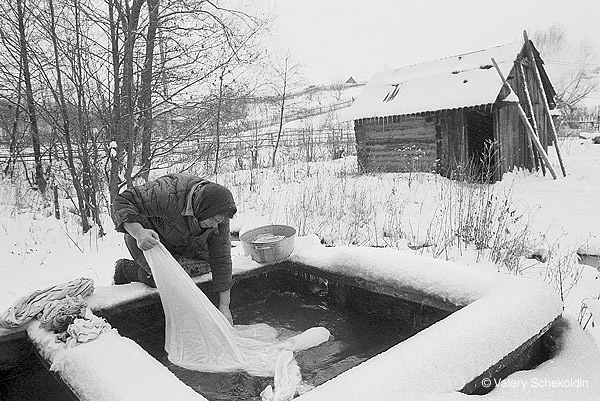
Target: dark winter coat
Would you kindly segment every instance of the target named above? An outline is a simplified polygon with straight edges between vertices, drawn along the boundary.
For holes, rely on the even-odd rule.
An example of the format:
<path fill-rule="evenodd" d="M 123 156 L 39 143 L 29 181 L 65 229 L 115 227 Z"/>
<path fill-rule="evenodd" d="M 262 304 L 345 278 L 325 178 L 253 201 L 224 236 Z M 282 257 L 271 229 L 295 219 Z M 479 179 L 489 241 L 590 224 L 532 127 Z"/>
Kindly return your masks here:
<path fill-rule="evenodd" d="M 175 256 L 184 256 L 208 261 L 211 267 L 214 289 L 219 292 L 227 290 L 233 285 L 232 274 L 231 245 L 229 219 L 220 224 L 216 230 L 201 228 L 194 212 L 201 200 L 201 187 L 209 183 L 209 181 L 193 176 L 181 174 L 169 174 L 143 185 L 125 190 L 115 198 L 113 205 L 113 218 L 117 231 L 126 233 L 123 223 L 139 222 L 144 228 L 152 229 L 159 235 L 161 243 Z M 194 196 L 195 191 L 200 195 Z"/>

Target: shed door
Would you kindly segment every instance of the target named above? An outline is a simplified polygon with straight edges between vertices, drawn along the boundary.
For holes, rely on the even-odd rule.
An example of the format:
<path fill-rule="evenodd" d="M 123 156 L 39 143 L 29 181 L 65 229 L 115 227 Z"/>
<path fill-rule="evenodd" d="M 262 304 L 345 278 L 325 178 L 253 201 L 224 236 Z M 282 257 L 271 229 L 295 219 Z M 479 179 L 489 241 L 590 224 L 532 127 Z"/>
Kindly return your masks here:
<path fill-rule="evenodd" d="M 466 113 L 466 120 L 468 157 L 474 168 L 474 173 L 486 180 L 493 179 L 490 175 L 494 174 L 493 170 L 495 166 L 495 160 L 489 160 L 494 157 L 490 147 L 494 140 L 493 131 L 493 114 L 477 110 Z"/>

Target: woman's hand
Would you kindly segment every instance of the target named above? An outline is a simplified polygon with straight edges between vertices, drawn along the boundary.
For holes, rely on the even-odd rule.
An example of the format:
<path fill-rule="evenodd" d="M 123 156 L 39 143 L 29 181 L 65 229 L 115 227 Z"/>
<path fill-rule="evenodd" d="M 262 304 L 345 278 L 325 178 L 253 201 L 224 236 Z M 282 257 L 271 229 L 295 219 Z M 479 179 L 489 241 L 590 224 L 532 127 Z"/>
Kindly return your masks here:
<path fill-rule="evenodd" d="M 220 305 L 218 309 L 226 318 L 233 327 L 233 318 L 231 312 L 229 308 L 229 305 Z"/>
<path fill-rule="evenodd" d="M 144 228 L 140 223 L 135 222 L 133 223 L 124 223 L 124 228 L 128 231 L 130 235 L 136 239 L 137 246 L 143 251 L 149 250 L 159 243 L 159 237 L 157 233 L 153 230 Z"/>
<path fill-rule="evenodd" d="M 136 237 L 134 236 L 136 239 L 138 247 L 143 251 L 149 250 L 159 243 L 159 238 L 158 234 L 154 231 L 150 229 L 142 229 L 141 233 Z"/>

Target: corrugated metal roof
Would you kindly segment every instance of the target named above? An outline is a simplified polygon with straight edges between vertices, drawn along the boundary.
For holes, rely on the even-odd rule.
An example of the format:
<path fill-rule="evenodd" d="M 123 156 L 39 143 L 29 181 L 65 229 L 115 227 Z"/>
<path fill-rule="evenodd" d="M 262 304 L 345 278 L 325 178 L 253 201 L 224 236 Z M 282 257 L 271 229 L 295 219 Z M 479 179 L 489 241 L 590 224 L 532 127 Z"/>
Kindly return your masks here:
<path fill-rule="evenodd" d="M 509 74 L 515 60 L 522 49 L 523 43 L 516 42 L 505 45 L 404 67 L 398 69 L 384 71 L 377 74 L 369 81 L 352 105 L 343 113 L 344 120 L 402 115 L 491 104 L 495 102 L 503 84 L 501 79 L 492 64 L 491 58 L 495 59 L 505 77 Z"/>

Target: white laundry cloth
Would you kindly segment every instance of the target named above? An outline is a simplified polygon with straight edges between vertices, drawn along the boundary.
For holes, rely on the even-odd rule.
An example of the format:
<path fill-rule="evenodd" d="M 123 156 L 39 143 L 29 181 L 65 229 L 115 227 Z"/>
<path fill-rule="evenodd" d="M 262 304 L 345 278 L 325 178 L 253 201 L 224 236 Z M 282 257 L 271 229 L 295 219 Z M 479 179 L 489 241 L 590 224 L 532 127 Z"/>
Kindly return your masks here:
<path fill-rule="evenodd" d="M 300 370 L 294 358 L 292 351 L 284 350 L 280 354 L 276 363 L 275 370 L 275 375 L 274 382 L 275 390 L 269 385 L 260 393 L 261 397 L 261 401 L 282 401 L 291 400 L 294 396 L 297 388 L 300 384 L 302 380 Z"/>
<path fill-rule="evenodd" d="M 245 326 L 232 326 L 199 288 L 161 243 L 144 252 L 159 291 L 165 315 L 166 325 L 165 349 L 171 362 L 177 365 L 188 369 L 209 372 L 221 372 L 243 370 L 257 376 L 275 376 L 277 384 L 277 377 L 298 377 L 294 372 L 276 372 L 276 365 L 281 353 L 287 351 L 287 356 L 282 357 L 278 366 L 285 368 L 297 369 L 297 365 L 289 360 L 289 353 L 313 347 L 329 339 L 329 331 L 322 327 L 315 327 L 285 341 L 277 340 L 277 330 L 265 324 L 257 324 Z M 282 383 L 298 384 L 296 379 L 278 380 Z M 285 393 L 294 393 L 295 389 L 286 389 Z M 274 392 L 279 393 L 285 389 L 276 388 Z"/>

